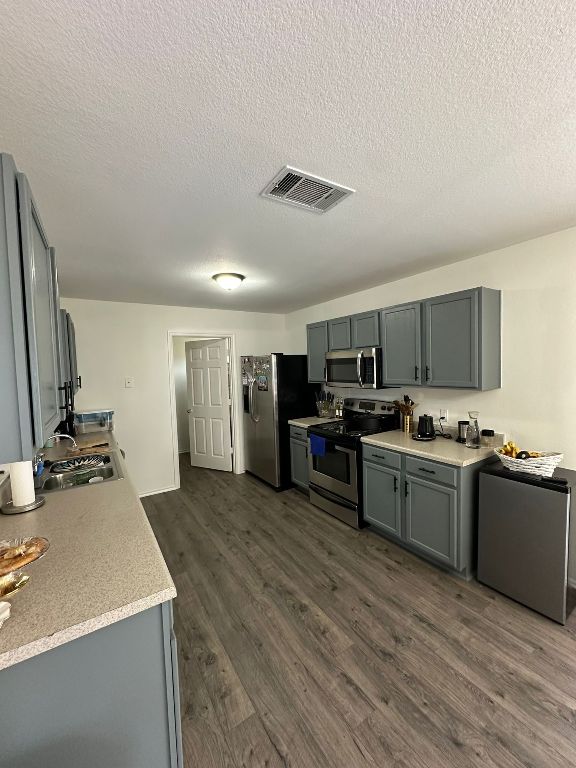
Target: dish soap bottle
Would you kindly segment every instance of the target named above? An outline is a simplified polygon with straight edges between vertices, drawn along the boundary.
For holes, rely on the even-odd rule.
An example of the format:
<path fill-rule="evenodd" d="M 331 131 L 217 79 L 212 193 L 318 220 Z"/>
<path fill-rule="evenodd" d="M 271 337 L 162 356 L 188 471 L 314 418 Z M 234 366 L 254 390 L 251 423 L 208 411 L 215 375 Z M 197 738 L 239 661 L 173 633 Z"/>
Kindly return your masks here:
<path fill-rule="evenodd" d="M 478 421 L 479 411 L 469 411 L 469 423 L 466 432 L 466 447 L 477 449 L 480 447 L 481 439 Z"/>

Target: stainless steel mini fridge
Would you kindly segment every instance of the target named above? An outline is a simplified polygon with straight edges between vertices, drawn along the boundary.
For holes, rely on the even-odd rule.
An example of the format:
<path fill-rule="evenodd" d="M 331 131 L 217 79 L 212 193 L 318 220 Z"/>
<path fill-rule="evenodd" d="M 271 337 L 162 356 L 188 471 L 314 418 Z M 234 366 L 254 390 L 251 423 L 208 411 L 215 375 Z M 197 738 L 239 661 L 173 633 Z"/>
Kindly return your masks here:
<path fill-rule="evenodd" d="M 479 581 L 562 624 L 566 623 L 569 550 L 570 517 L 572 488 L 576 488 L 576 471 L 557 469 L 553 479 L 511 472 L 497 464 L 482 470 L 479 477 L 478 576 Z M 566 483 L 557 482 L 564 477 Z"/>

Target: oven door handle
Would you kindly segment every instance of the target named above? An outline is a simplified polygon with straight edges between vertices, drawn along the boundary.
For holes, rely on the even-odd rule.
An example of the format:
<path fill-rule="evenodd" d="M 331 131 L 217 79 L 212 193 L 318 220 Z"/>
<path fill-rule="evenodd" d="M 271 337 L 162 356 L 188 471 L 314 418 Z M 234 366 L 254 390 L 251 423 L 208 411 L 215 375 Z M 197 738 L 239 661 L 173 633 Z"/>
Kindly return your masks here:
<path fill-rule="evenodd" d="M 359 351 L 357 355 L 357 373 L 358 383 L 361 388 L 363 387 L 362 370 L 362 362 L 364 355 L 363 351 Z"/>
<path fill-rule="evenodd" d="M 354 456 L 357 452 L 353 449 L 346 448 L 338 445 L 334 445 L 330 446 L 333 447 L 334 451 L 338 451 L 339 452 L 348 454 L 350 456 Z"/>
<path fill-rule="evenodd" d="M 327 500 L 344 507 L 348 509 L 356 511 L 357 507 L 354 503 L 328 491 L 327 490 L 316 485 L 311 483 L 309 487 L 316 493 Z"/>

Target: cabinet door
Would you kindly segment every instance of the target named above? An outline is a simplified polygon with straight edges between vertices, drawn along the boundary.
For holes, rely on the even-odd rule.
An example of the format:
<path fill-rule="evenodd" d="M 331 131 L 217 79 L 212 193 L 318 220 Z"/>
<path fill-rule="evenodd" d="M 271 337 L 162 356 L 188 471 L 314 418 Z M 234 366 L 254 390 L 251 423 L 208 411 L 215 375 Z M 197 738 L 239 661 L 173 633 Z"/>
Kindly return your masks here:
<path fill-rule="evenodd" d="M 431 482 L 407 476 L 404 482 L 404 490 L 406 498 L 406 541 L 427 555 L 444 564 L 456 567 L 456 557 L 457 493 L 455 489 L 446 488 Z"/>
<path fill-rule="evenodd" d="M 290 443 L 291 473 L 291 478 L 293 483 L 302 489 L 307 490 L 309 482 L 308 479 L 308 447 L 307 443 L 292 439 L 291 438 Z"/>
<path fill-rule="evenodd" d="M 355 315 L 351 317 L 352 344 L 353 348 L 360 348 L 380 346 L 380 336 L 379 311 L 372 311 Z"/>
<path fill-rule="evenodd" d="M 78 373 L 76 345 L 75 326 L 69 314 L 67 314 L 68 341 L 71 379 L 74 395 L 80 387 L 80 382 L 81 380 Z"/>
<path fill-rule="evenodd" d="M 383 531 L 398 538 L 402 537 L 401 522 L 401 505 L 400 472 L 364 461 L 363 466 L 364 504 L 364 519 L 371 523 Z"/>
<path fill-rule="evenodd" d="M 421 334 L 421 303 L 413 303 L 385 309 L 381 311 L 381 333 L 383 352 L 383 378 L 384 384 L 393 385 L 420 385 L 422 381 L 421 363 L 422 359 Z"/>
<path fill-rule="evenodd" d="M 16 174 L 16 169 L 12 156 L 0 153 L 0 398 L 2 405 L 0 409 L 0 464 L 32 459 L 34 454 L 26 330 L 26 322 L 23 304 L 23 293 Z"/>
<path fill-rule="evenodd" d="M 59 312 L 59 338 L 60 360 L 60 376 L 62 382 L 71 382 L 71 377 L 69 349 L 68 329 L 67 314 L 66 310 L 61 309 Z"/>
<path fill-rule="evenodd" d="M 472 290 L 430 299 L 424 302 L 425 322 L 425 355 L 426 361 L 425 382 L 428 386 L 474 388 L 479 387 L 478 356 L 479 345 L 478 302 L 478 290 Z"/>
<path fill-rule="evenodd" d="M 325 382 L 325 356 L 328 349 L 328 338 L 327 321 L 322 322 L 315 323 L 307 325 L 307 345 L 308 367 L 308 382 Z"/>
<path fill-rule="evenodd" d="M 351 338 L 351 323 L 349 315 L 348 317 L 339 318 L 328 321 L 328 330 L 329 350 L 332 351 L 349 349 L 352 347 Z"/>
<path fill-rule="evenodd" d="M 58 317 L 57 296 L 51 250 L 26 178 L 23 174 L 17 174 L 18 190 L 26 313 L 34 439 L 35 447 L 40 448 L 53 433 L 60 420 L 60 410 L 58 342 Z"/>

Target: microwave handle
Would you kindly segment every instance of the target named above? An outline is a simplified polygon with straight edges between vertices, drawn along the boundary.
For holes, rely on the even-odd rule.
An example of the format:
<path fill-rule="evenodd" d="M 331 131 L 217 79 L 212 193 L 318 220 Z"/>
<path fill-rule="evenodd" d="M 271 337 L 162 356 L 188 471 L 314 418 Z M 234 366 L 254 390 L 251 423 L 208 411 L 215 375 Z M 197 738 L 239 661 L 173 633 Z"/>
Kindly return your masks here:
<path fill-rule="evenodd" d="M 362 360 L 364 355 L 363 351 L 359 351 L 357 357 L 357 373 L 358 383 L 360 387 L 363 387 L 362 370 Z"/>

